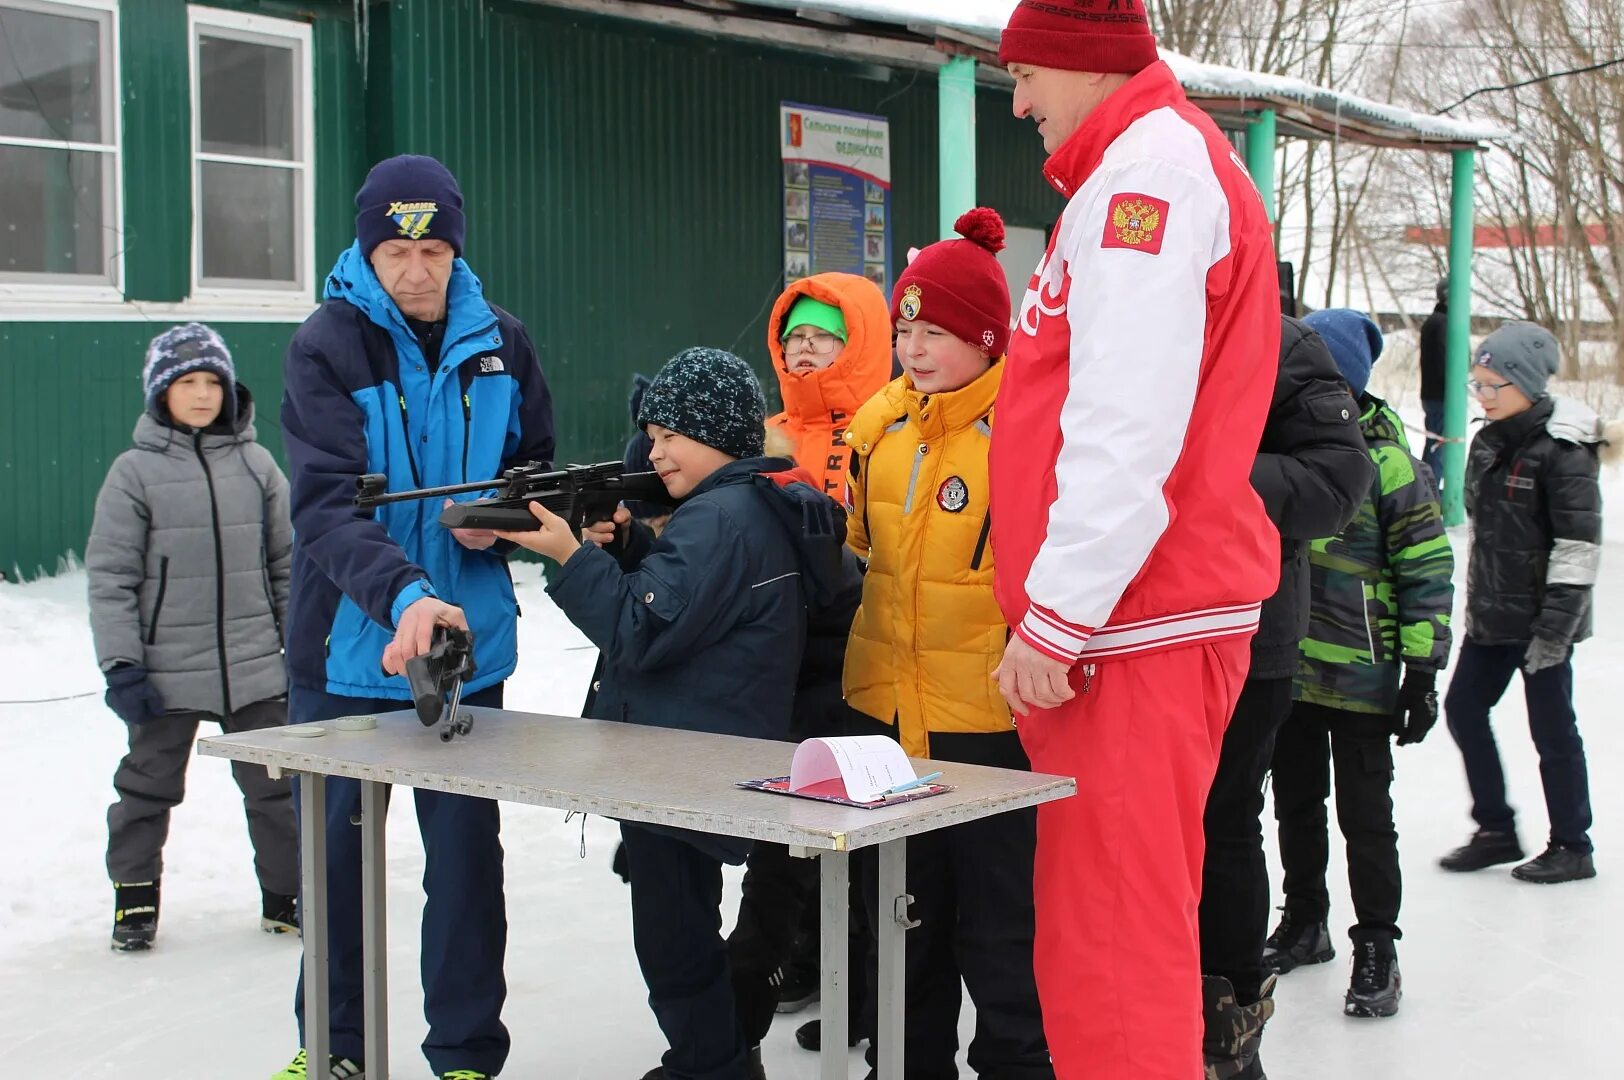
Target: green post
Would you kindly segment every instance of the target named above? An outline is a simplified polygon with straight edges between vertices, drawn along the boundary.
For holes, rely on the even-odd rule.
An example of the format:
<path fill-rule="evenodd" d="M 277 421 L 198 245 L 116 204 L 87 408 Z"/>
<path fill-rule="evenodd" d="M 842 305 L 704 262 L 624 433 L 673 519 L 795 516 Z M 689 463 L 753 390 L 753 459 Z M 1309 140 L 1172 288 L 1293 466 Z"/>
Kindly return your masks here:
<path fill-rule="evenodd" d="M 1248 122 L 1245 143 L 1247 168 L 1262 197 L 1268 217 L 1271 222 L 1276 221 L 1275 190 L 1275 158 L 1277 138 L 1277 125 L 1275 111 L 1266 109 L 1259 112 Z"/>
<path fill-rule="evenodd" d="M 1465 439 L 1467 409 L 1465 384 L 1468 377 L 1471 323 L 1471 266 L 1475 234 L 1474 201 L 1475 152 L 1471 148 L 1452 153 L 1451 204 L 1446 372 L 1446 401 L 1444 435 L 1451 440 Z M 1452 527 L 1464 523 L 1464 473 L 1467 447 L 1463 441 L 1449 441 L 1443 445 L 1443 509 L 1445 524 Z"/>
<path fill-rule="evenodd" d="M 953 56 L 944 64 L 939 73 L 939 194 L 940 234 L 942 238 L 954 237 L 953 226 L 958 217 L 976 205 L 976 155 L 975 60 L 969 57 Z"/>

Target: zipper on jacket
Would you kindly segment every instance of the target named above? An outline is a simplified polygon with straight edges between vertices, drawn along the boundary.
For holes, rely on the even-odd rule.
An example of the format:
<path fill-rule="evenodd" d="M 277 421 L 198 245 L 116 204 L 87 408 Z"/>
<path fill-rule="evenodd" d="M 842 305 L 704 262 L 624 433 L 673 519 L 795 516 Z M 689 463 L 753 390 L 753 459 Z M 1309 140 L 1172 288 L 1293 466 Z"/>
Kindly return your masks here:
<path fill-rule="evenodd" d="M 974 571 L 980 570 L 990 532 L 990 511 L 984 518 L 984 522 L 979 534 L 970 567 Z"/>
<path fill-rule="evenodd" d="M 228 717 L 233 713 L 229 683 L 229 673 L 224 622 L 225 588 L 225 573 L 219 508 L 212 476 L 202 445 L 202 433 L 194 434 L 194 450 L 203 469 L 209 493 L 215 553 L 216 579 L 216 629 L 217 649 L 222 691 L 223 716 Z"/>
<path fill-rule="evenodd" d="M 162 556 L 160 564 L 160 581 L 154 608 L 146 639 L 146 645 L 154 645 L 161 610 L 164 602 L 167 585 L 167 578 L 170 560 L 169 556 Z"/>
<path fill-rule="evenodd" d="M 397 397 L 398 404 L 402 419 L 403 429 L 403 443 L 413 481 L 413 486 L 417 488 L 424 488 L 411 446 L 411 436 L 408 407 L 404 393 L 400 393 Z"/>
<path fill-rule="evenodd" d="M 462 448 L 461 475 L 463 484 L 468 482 L 468 458 L 471 427 L 471 403 L 469 394 L 464 392 L 461 397 L 464 425 Z"/>
<path fill-rule="evenodd" d="M 1370 603 L 1372 598 L 1370 594 L 1368 585 L 1361 583 L 1362 609 L 1367 637 L 1367 643 L 1370 653 L 1372 666 L 1380 662 L 1376 652 L 1373 633 L 1370 620 Z"/>
<path fill-rule="evenodd" d="M 1090 693 L 1097 668 L 1094 664 L 1083 665 L 1083 672 L 1084 678 L 1081 693 L 1086 696 Z"/>

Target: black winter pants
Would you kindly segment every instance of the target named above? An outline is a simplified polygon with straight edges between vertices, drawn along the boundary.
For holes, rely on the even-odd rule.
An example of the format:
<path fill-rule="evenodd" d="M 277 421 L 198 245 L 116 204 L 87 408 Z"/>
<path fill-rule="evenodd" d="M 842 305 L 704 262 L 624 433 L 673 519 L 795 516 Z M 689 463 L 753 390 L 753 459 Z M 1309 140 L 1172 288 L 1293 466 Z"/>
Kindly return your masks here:
<path fill-rule="evenodd" d="M 1461 752 L 1473 801 L 1472 816 L 1481 829 L 1507 832 L 1515 830 L 1515 813 L 1508 803 L 1504 773 L 1490 721 L 1490 710 L 1500 701 L 1523 660 L 1526 644 L 1486 645 L 1468 638 L 1462 645 L 1444 705 L 1448 726 Z M 1568 661 L 1524 678 L 1524 691 L 1531 735 L 1540 759 L 1540 771 L 1549 818 L 1551 840 L 1588 854 L 1593 849 L 1588 833 L 1592 820 L 1586 759 L 1573 708 L 1571 653 Z"/>
<path fill-rule="evenodd" d="M 1036 810 L 1025 809 L 908 838 L 907 845 L 907 890 L 915 898 L 908 913 L 922 924 L 906 934 L 904 1048 L 907 1080 L 952 1080 L 959 1075 L 955 1064 L 963 983 L 976 1009 L 975 1033 L 966 1056 L 970 1069 L 984 1080 L 1053 1080 L 1055 1074 L 1049 1058 L 1033 970 L 1034 907 L 1032 878 L 1036 844 Z M 1016 733 L 931 735 L 931 758 L 1015 769 L 1031 769 Z M 871 926 L 878 925 L 877 859 L 871 851 L 859 853 L 854 860 Z M 872 998 L 865 1007 L 864 1033 L 873 1033 L 877 1019 Z M 877 964 L 877 942 L 871 937 L 870 968 Z M 894 729 L 876 723 L 868 733 L 892 733 Z M 872 1078 L 875 1055 L 872 1041 L 868 1055 Z"/>
<path fill-rule="evenodd" d="M 1326 881 L 1329 851 L 1327 805 L 1334 766 L 1337 820 L 1346 845 L 1347 872 L 1357 922 L 1350 932 L 1356 937 L 1371 935 L 1401 937 L 1397 922 L 1401 898 L 1401 877 L 1391 794 L 1393 767 L 1390 716 L 1351 712 L 1299 701 L 1277 737 L 1273 761 L 1273 790 L 1287 909 L 1305 923 L 1326 921 L 1330 904 Z"/>
<path fill-rule="evenodd" d="M 1219 762 L 1204 814 L 1205 849 L 1199 918 L 1203 974 L 1230 979 L 1241 1005 L 1257 1002 L 1264 977 L 1262 958 L 1270 908 L 1270 882 L 1263 844 L 1261 817 L 1264 806 L 1264 784 L 1273 756 L 1276 735 L 1291 710 L 1292 679 L 1247 679 L 1222 742 Z"/>

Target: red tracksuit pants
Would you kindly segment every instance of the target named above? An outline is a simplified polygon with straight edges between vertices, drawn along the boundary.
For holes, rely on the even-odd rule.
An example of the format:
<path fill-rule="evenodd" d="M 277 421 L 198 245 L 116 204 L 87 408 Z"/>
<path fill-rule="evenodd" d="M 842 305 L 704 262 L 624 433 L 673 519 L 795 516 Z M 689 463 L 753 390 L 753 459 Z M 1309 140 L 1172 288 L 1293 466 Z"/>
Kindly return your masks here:
<path fill-rule="evenodd" d="M 1035 973 L 1056 1080 L 1199 1080 L 1203 1076 L 1201 983 L 1198 911 L 1204 850 L 1203 813 L 1225 730 L 1249 666 L 1249 637 L 1242 637 L 1097 664 L 1091 676 L 1078 664 L 1071 681 L 1078 695 L 1064 706 L 1020 718 L 1018 729 L 1035 771 L 1076 776 L 1077 795 L 1039 807 L 1034 889 L 1036 910 Z"/>

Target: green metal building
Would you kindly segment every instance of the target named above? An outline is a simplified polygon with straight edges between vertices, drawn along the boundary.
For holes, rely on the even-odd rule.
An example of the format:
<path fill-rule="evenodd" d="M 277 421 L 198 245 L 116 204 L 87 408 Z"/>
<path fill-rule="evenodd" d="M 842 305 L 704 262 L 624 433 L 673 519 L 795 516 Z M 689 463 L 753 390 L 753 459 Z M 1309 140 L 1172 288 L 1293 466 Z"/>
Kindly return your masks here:
<path fill-rule="evenodd" d="M 892 260 L 939 237 L 957 212 L 983 202 L 1040 242 L 1062 204 L 1040 175 L 1044 152 L 1031 125 L 1011 117 L 1009 82 L 992 62 L 995 43 L 961 25 L 864 20 L 831 3 L 651 0 L 0 0 L 0 557 L 0 572 L 29 577 L 84 547 L 96 492 L 110 460 L 125 447 L 140 405 L 139 375 L 146 343 L 168 325 L 197 318 L 221 329 L 257 402 L 259 439 L 279 454 L 280 357 L 295 327 L 314 307 L 327 268 L 353 237 L 353 194 L 373 161 L 401 152 L 433 154 L 453 169 L 465 192 L 469 231 L 465 255 L 492 299 L 528 324 L 556 398 L 562 460 L 617 458 L 629 427 L 625 399 L 631 377 L 691 343 L 729 347 L 753 362 L 771 388 L 764 338 L 767 312 L 783 284 L 785 261 L 779 106 L 783 101 L 884 116 L 890 123 Z M 1203 102 L 1232 130 L 1281 113 L 1282 134 L 1324 133 L 1331 106 L 1294 99 L 1239 101 L 1218 87 Z M 1372 120 L 1338 110 L 1336 133 L 1346 139 Z"/>

